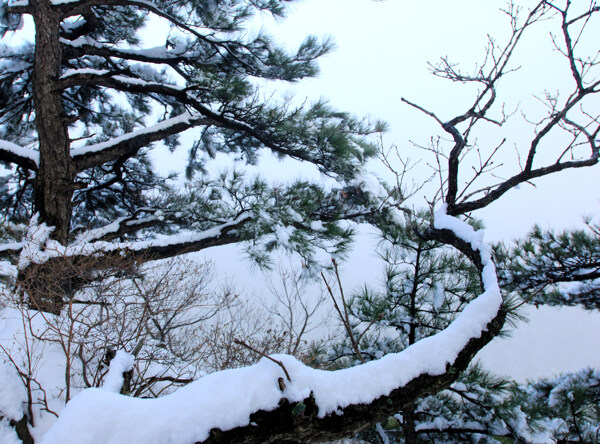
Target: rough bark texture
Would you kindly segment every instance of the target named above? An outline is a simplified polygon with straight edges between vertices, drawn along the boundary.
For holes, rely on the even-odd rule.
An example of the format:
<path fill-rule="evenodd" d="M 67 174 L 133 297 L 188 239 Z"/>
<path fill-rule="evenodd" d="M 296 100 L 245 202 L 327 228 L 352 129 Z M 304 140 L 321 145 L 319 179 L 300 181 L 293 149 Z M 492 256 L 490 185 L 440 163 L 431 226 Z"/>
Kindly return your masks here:
<path fill-rule="evenodd" d="M 50 2 L 43 0 L 32 0 L 30 6 L 36 29 L 33 80 L 33 95 L 36 112 L 36 128 L 38 133 L 40 158 L 39 168 L 35 181 L 35 208 L 40 215 L 41 221 L 55 228 L 52 237 L 64 245 L 67 241 L 71 214 L 71 201 L 74 190 L 73 186 L 74 174 L 70 156 L 70 144 L 68 132 L 68 119 L 64 112 L 60 90 L 54 86 L 60 73 L 61 59 L 61 47 L 59 43 L 59 34 L 60 16 L 51 6 Z"/>
<path fill-rule="evenodd" d="M 416 430 L 415 405 L 414 403 L 409 403 L 402 411 L 403 424 L 402 428 L 404 435 L 404 439 L 406 444 L 414 444 L 419 442 L 419 435 Z"/>

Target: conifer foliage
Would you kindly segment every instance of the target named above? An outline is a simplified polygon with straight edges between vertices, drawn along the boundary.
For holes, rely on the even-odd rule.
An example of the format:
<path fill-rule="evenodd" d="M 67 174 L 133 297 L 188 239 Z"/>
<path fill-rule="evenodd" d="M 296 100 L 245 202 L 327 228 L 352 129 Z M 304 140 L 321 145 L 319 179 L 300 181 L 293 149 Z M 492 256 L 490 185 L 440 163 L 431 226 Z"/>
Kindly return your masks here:
<path fill-rule="evenodd" d="M 3 256 L 20 254 L 29 239 L 38 255 L 37 263 L 57 261 L 59 256 L 76 260 L 94 250 L 99 259 L 95 268 L 103 268 L 101 257 L 127 254 L 139 261 L 168 257 L 213 246 L 252 240 L 251 255 L 264 261 L 268 251 L 278 245 L 301 251 L 309 264 L 315 246 L 337 251 L 345 247 L 349 232 L 335 224 L 339 219 L 365 216 L 374 210 L 355 186 L 353 200 L 343 198 L 339 190 L 346 187 L 374 150 L 363 138 L 377 128 L 320 102 L 297 107 L 291 101 L 268 96 L 256 86 L 263 81 L 295 81 L 317 73 L 316 59 L 330 50 L 331 42 L 308 37 L 293 54 L 283 51 L 265 34 L 252 30 L 251 19 L 257 14 L 284 15 L 287 1 L 217 1 L 209 0 L 165 2 L 87 0 L 74 2 L 37 0 L 2 3 L 2 33 L 18 33 L 24 17 L 32 17 L 36 33 L 33 43 L 17 47 L 2 46 L 0 72 L 0 160 L 10 169 L 1 179 L 0 212 L 12 224 L 31 224 L 28 236 L 22 225 L 15 244 L 2 247 Z M 251 180 L 235 170 L 219 178 L 207 175 L 202 166 L 220 152 L 255 164 L 262 149 L 310 164 L 339 182 L 327 192 L 320 185 L 302 182 L 274 189 L 261 179 Z M 157 173 L 148 155 L 160 141 L 173 151 L 186 131 L 188 187 L 182 188 Z M 188 232 L 187 238 L 173 237 L 152 246 L 131 241 L 152 239 L 157 233 Z M 153 48 L 144 43 L 143 34 L 161 35 L 154 30 L 165 29 L 163 42 Z M 37 306 L 48 311 L 60 311 L 61 301 L 43 301 L 38 296 Z M 265 234 L 276 233 L 264 242 Z"/>
<path fill-rule="evenodd" d="M 133 356 L 118 352 L 110 362 L 108 390 L 86 390 L 76 403 L 70 402 L 46 436 L 48 442 L 63 442 L 77 431 L 95 440 L 94 431 L 111 433 L 116 441 L 151 434 L 153 439 L 207 442 L 310 442 L 349 437 L 402 411 L 415 440 L 417 402 L 446 389 L 467 400 L 461 386 L 452 386 L 480 349 L 500 333 L 508 315 L 489 246 L 466 220 L 517 186 L 559 171 L 596 165 L 600 159 L 600 119 L 593 104 L 600 90 L 596 49 L 584 46 L 600 10 L 593 2 L 587 6 L 541 1 L 526 11 L 511 3 L 505 10 L 511 30 L 502 44 L 490 37 L 483 62 L 470 74 L 445 58 L 432 67 L 433 74 L 456 83 L 470 85 L 471 102 L 448 120 L 405 98 L 402 102 L 439 124 L 439 143 L 430 147 L 440 187 L 429 200 L 431 210 L 427 216 L 417 215 L 405 201 L 402 181 L 385 189 L 366 178 L 363 165 L 377 150 L 364 137 L 380 129 L 320 102 L 306 106 L 265 94 L 258 86 L 272 82 L 291 82 L 316 73 L 315 60 L 330 49 L 330 42 L 308 38 L 294 53 L 285 52 L 265 35 L 250 30 L 255 13 L 284 14 L 287 0 L 13 0 L 0 5 L 1 32 L 19 32 L 23 19 L 32 18 L 36 36 L 30 45 L 0 48 L 0 160 L 5 166 L 0 184 L 2 223 L 0 257 L 17 267 L 18 303 L 60 317 L 73 303 L 94 306 L 99 301 L 78 299 L 88 283 L 135 274 L 138 264 L 220 245 L 244 242 L 251 257 L 265 264 L 273 248 L 284 247 L 302 254 L 305 266 L 314 270 L 316 249 L 339 254 L 347 248 L 351 231 L 346 220 L 377 222 L 385 233 L 402 230 L 403 220 L 427 221 L 391 237 L 408 255 L 423 259 L 409 274 L 404 268 L 414 262 L 401 255 L 389 273 L 385 298 L 372 293 L 373 306 L 352 304 L 355 315 L 368 324 L 357 341 L 346 313 L 347 328 L 358 356 L 374 351 L 375 334 L 386 335 L 390 329 L 408 334 L 408 340 L 391 339 L 388 356 L 351 369 L 328 373 L 309 368 L 288 355 L 263 360 L 255 366 L 219 373 L 191 383 L 174 398 L 135 401 L 157 412 L 149 422 L 146 408 L 129 408 L 131 399 L 118 394 L 126 385 L 124 374 L 131 371 Z M 506 138 L 478 147 L 476 140 L 492 124 L 504 131 L 508 117 L 499 97 L 501 79 L 516 69 L 512 56 L 531 28 L 549 21 L 558 31 L 552 42 L 572 77 L 560 96 L 545 95 L 546 114 L 531 117 L 532 131 L 519 142 L 517 161 L 497 175 L 495 159 Z M 276 187 L 233 169 L 215 177 L 206 173 L 205 162 L 221 154 L 254 165 L 263 150 L 313 166 L 334 182 L 319 184 L 301 180 Z M 160 142 L 172 151 L 185 136 L 188 157 L 185 185 L 160 176 L 153 167 L 148 152 Z M 481 414 L 486 384 L 503 391 L 503 383 L 481 373 L 467 386 L 477 393 L 473 403 Z M 31 440 L 32 413 L 18 410 L 10 416 L 20 437 Z M 168 28 L 159 46 L 146 46 L 142 33 Z M 491 434 L 516 436 L 488 417 Z M 469 428 L 467 413 L 454 425 Z M 376 330 L 369 325 L 384 320 L 387 324 Z M 438 408 L 452 410 L 454 398 Z"/>
<path fill-rule="evenodd" d="M 508 378 L 495 375 L 476 362 L 446 390 L 418 400 L 373 428 L 358 435 L 361 439 L 376 443 L 442 442 L 453 443 L 470 442 L 485 443 L 522 442 L 597 442 L 600 428 L 600 382 L 597 369 L 586 369 L 520 384 Z M 349 301 L 348 308 L 356 336 L 360 338 L 360 355 L 368 360 L 405 349 L 418 341 L 444 329 L 478 293 L 477 276 L 472 264 L 441 244 L 423 239 L 419 234 L 426 228 L 421 218 L 403 227 L 383 231 L 380 246 L 385 267 L 382 290 L 366 287 Z M 558 234 L 535 227 L 527 238 L 516 242 L 514 248 L 508 249 L 501 244 L 495 246 L 495 258 L 499 268 L 499 281 L 507 293 L 505 308 L 514 321 L 520 318 L 519 309 L 524 303 L 577 306 L 590 310 L 598 309 L 597 247 L 598 239 L 597 227 L 589 223 L 589 230 L 565 231 Z M 360 361 L 346 340 L 333 346 L 320 365 L 351 365 Z"/>
<path fill-rule="evenodd" d="M 550 230 L 545 231 L 538 227 L 534 227 L 530 234 L 510 249 L 500 244 L 496 248 L 496 257 L 501 266 L 501 275 L 505 288 L 518 294 L 528 302 L 535 304 L 545 304 L 553 306 L 579 306 L 587 310 L 600 310 L 600 227 L 588 221 L 586 230 L 574 230 L 557 233 Z"/>

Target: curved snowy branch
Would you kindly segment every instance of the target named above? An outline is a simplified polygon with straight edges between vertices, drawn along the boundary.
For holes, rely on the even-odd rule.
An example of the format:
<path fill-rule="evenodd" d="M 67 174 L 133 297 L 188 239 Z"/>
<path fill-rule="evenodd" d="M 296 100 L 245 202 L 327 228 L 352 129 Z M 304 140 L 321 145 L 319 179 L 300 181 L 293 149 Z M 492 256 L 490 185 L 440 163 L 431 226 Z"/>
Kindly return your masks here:
<path fill-rule="evenodd" d="M 45 437 L 44 444 L 57 443 L 72 435 L 74 430 L 80 430 L 77 440 L 82 443 L 91 442 L 101 433 L 106 439 L 121 442 L 185 442 L 221 443 L 230 442 L 258 443 L 266 441 L 295 442 L 329 440 L 349 436 L 375 422 L 383 420 L 417 398 L 434 393 L 450 385 L 467 366 L 475 354 L 499 332 L 506 317 L 501 307 L 502 301 L 489 248 L 481 243 L 479 235 L 467 224 L 445 214 L 442 210 L 436 214 L 434 227 L 458 238 L 466 250 L 470 250 L 470 256 L 479 255 L 484 290 L 447 329 L 434 336 L 422 340 L 401 352 L 351 368 L 332 372 L 308 368 L 289 355 L 277 356 L 290 374 L 291 382 L 280 385 L 279 379 L 284 377 L 282 368 L 265 358 L 254 366 L 211 374 L 170 395 L 157 399 L 136 399 L 97 389 L 85 390 L 69 403 L 57 422 Z M 217 406 L 227 406 L 227 412 L 223 411 Z M 167 416 L 162 413 L 167 410 L 171 413 Z"/>

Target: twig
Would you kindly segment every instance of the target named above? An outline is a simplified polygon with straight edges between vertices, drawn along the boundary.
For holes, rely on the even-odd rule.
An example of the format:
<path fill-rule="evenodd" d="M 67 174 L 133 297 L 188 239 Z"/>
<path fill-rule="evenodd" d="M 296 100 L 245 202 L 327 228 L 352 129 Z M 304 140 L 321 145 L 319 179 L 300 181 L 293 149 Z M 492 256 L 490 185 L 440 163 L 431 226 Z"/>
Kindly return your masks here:
<path fill-rule="evenodd" d="M 351 327 L 348 313 L 340 278 L 336 262 L 334 258 L 331 259 L 334 266 L 335 272 L 339 287 L 344 308 L 344 312 L 343 314 L 336 300 L 333 292 L 323 272 L 321 272 L 321 276 L 332 299 L 336 310 L 347 332 L 350 341 L 351 341 L 353 349 L 361 363 L 366 363 L 363 357 L 358 344 Z"/>
<path fill-rule="evenodd" d="M 292 381 L 288 372 L 286 368 L 282 362 L 273 358 L 258 350 L 246 343 L 234 337 L 233 342 L 236 344 L 243 346 L 256 353 L 263 357 L 264 357 L 272 361 L 280 366 L 283 370 L 285 374 L 288 381 L 292 383 Z"/>

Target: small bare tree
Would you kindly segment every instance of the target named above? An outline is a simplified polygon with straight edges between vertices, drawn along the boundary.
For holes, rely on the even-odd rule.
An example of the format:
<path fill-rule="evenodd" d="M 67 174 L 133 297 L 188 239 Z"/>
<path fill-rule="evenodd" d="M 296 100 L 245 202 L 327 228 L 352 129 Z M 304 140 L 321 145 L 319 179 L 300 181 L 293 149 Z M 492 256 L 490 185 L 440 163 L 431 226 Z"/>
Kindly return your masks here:
<path fill-rule="evenodd" d="M 303 275 L 301 265 L 295 264 L 289 256 L 287 262 L 283 257 L 278 263 L 274 272 L 269 275 L 265 282 L 269 295 L 262 301 L 266 309 L 279 324 L 279 329 L 285 333 L 285 345 L 282 351 L 300 358 L 304 357 L 309 351 L 312 342 L 319 338 L 319 342 L 326 342 L 327 323 L 324 318 L 330 311 L 326 305 L 326 296 L 322 289 L 312 280 Z"/>
<path fill-rule="evenodd" d="M 287 331 L 273 320 L 273 315 L 257 304 L 244 300 L 227 285 L 220 288 L 211 288 L 214 277 L 212 265 L 180 257 L 172 260 L 147 263 L 133 272 L 131 266 L 126 273 L 114 273 L 98 282 L 93 281 L 73 294 L 59 315 L 30 308 L 31 303 L 23 292 L 28 282 L 22 282 L 18 292 L 4 285 L 1 300 L 8 317 L 21 325 L 14 329 L 14 338 L 0 338 L 0 359 L 16 370 L 27 392 L 25 425 L 14 424 L 23 442 L 32 442 L 26 424 L 36 425 L 45 414 L 56 415 L 80 389 L 103 386 L 111 361 L 120 349 L 136 357 L 133 369 L 125 374 L 121 393 L 137 397 L 158 397 L 213 371 L 250 364 L 256 360 L 256 353 L 234 342 L 237 337 L 263 355 L 284 351 Z M 71 264 L 69 271 L 73 279 L 83 279 L 88 268 Z M 60 368 L 62 380 L 43 378 L 39 375 L 56 374 L 56 370 L 48 370 L 48 365 Z M 53 299 L 52 287 L 47 287 L 47 297 Z M 55 273 L 65 273 L 64 268 L 57 268 Z M 44 277 L 48 277 L 51 270 L 44 270 Z M 115 270 L 123 264 L 115 264 Z"/>

